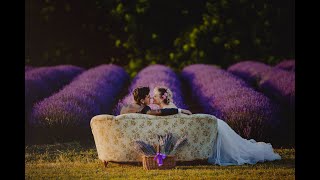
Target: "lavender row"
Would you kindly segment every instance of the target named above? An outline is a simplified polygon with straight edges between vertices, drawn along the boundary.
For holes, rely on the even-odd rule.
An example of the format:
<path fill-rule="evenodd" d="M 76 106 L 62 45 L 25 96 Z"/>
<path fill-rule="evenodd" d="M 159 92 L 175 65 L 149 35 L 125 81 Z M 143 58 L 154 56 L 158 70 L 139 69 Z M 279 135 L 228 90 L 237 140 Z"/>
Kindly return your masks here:
<path fill-rule="evenodd" d="M 25 67 L 25 72 L 29 71 L 30 70 L 34 69 L 34 67 L 27 65 Z"/>
<path fill-rule="evenodd" d="M 276 99 L 280 102 L 284 104 L 289 105 L 290 108 L 294 108 L 295 104 L 295 74 L 291 72 L 283 70 L 277 68 L 273 68 L 273 69 L 267 72 L 261 79 L 259 83 L 259 86 L 262 91 L 266 94 L 274 99 Z"/>
<path fill-rule="evenodd" d="M 183 108 L 187 108 L 182 97 L 181 84 L 181 83 L 177 75 L 169 68 L 163 65 L 150 65 L 139 72 L 133 80 L 128 90 L 129 93 L 121 100 L 118 103 L 114 111 L 115 116 L 120 114 L 121 107 L 127 104 L 129 104 L 133 102 L 133 97 L 132 93 L 134 89 L 140 86 L 146 86 L 150 87 L 150 93 L 152 97 L 153 95 L 153 89 L 157 86 L 163 86 L 167 87 L 172 91 L 173 95 L 173 101 L 178 107 Z M 152 108 L 157 108 L 157 106 L 155 105 L 151 105 Z"/>
<path fill-rule="evenodd" d="M 293 72 L 295 72 L 295 60 L 293 59 L 289 59 L 291 60 L 284 60 L 277 64 L 275 67 L 285 70 Z"/>
<path fill-rule="evenodd" d="M 25 113 L 27 120 L 34 103 L 53 94 L 53 93 L 57 91 L 67 84 L 71 82 L 75 77 L 84 71 L 84 69 L 76 66 L 68 65 L 58 65 L 60 66 L 42 67 L 36 68 L 30 71 L 25 72 Z"/>
<path fill-rule="evenodd" d="M 265 64 L 259 62 L 249 61 L 243 61 L 245 62 L 240 62 L 229 67 L 228 71 L 242 78 L 250 83 L 254 82 L 258 89 L 262 91 L 267 95 L 278 101 L 290 106 L 294 106 L 295 92 L 295 74 L 278 68 L 274 68 Z"/>
<path fill-rule="evenodd" d="M 234 64 L 228 68 L 228 71 L 237 76 L 241 78 L 251 85 L 254 86 L 256 86 L 259 82 L 261 78 L 265 76 L 266 73 L 272 69 L 273 68 L 263 63 L 256 61 L 242 61 L 242 62 Z"/>
<path fill-rule="evenodd" d="M 110 114 L 113 106 L 117 99 L 120 91 L 129 83 L 129 77 L 123 68 L 115 65 L 101 65 L 90 69 L 81 74 L 72 82 L 57 93 L 36 104 L 33 110 L 31 125 L 38 127 L 89 127 L 90 119 L 94 116 L 100 114 Z"/>
<path fill-rule="evenodd" d="M 277 126 L 279 121 L 278 116 L 277 108 L 275 104 L 273 104 L 269 98 L 251 88 L 242 80 L 228 72 L 212 65 L 196 64 L 185 67 L 181 73 L 191 90 L 192 96 L 191 98 L 198 102 L 203 109 L 204 114 L 205 113 L 211 114 L 225 121 L 238 133 L 243 137 L 248 138 L 262 139 L 268 135 L 268 130 L 269 130 Z"/>

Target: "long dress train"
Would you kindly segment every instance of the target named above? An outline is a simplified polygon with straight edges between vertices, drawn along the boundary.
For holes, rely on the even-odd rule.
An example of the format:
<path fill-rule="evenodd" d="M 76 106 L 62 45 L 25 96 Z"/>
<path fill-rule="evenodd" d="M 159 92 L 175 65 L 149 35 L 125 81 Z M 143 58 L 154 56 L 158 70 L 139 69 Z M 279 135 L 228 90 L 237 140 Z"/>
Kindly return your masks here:
<path fill-rule="evenodd" d="M 280 155 L 274 152 L 271 143 L 257 142 L 252 139 L 248 140 L 243 138 L 236 133 L 227 123 L 222 120 L 217 118 L 218 132 L 217 141 L 215 142 L 212 155 L 209 157 L 208 162 L 212 164 L 223 165 L 221 166 L 232 165 L 241 165 L 246 163 L 249 164 L 254 164 L 258 162 L 270 161 L 277 160 L 281 159 Z"/>

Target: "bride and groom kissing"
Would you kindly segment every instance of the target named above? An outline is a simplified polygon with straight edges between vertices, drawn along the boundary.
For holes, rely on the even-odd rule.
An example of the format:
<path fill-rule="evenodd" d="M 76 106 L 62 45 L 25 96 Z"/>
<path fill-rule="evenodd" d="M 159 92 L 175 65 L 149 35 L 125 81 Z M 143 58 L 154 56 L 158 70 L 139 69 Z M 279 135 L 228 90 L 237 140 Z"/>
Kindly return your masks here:
<path fill-rule="evenodd" d="M 170 89 L 165 87 L 155 87 L 153 91 L 154 95 L 152 99 L 150 96 L 150 88 L 148 87 L 139 87 L 135 89 L 134 88 L 133 95 L 134 103 L 123 106 L 120 112 L 120 114 L 132 113 L 139 113 L 153 115 L 171 115 L 181 113 L 189 115 L 193 114 L 189 111 L 189 110 L 177 108 L 177 107 L 173 102 L 173 95 Z M 151 100 L 153 100 L 153 104 L 157 105 L 161 108 L 159 109 L 152 109 L 148 106 L 151 104 Z"/>
<path fill-rule="evenodd" d="M 215 117 L 217 120 L 217 125 L 218 135 L 216 140 L 213 145 L 213 150 L 208 159 L 209 163 L 223 166 L 232 165 L 255 164 L 258 162 L 270 161 L 277 160 L 281 159 L 280 155 L 274 152 L 271 144 L 263 142 L 257 142 L 253 139 L 248 140 L 243 138 L 234 131 L 225 121 Z M 151 98 L 149 92 L 150 94 L 150 87 L 139 87 L 133 90 L 133 95 L 134 103 L 126 105 L 121 109 L 120 114 L 135 113 L 139 113 L 153 115 L 171 115 L 181 113 L 189 115 L 193 114 L 188 110 L 179 108 L 174 104 L 172 99 L 173 95 L 170 89 L 163 87 L 155 87 L 153 91 L 154 93 L 153 99 L 153 103 L 159 106 L 161 109 L 152 109 L 149 107 Z"/>

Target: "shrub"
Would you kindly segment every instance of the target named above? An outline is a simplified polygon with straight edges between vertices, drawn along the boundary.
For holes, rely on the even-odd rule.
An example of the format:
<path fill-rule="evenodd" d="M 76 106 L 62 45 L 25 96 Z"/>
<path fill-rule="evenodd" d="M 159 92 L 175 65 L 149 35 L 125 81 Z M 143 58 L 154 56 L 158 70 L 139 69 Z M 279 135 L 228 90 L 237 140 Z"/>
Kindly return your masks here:
<path fill-rule="evenodd" d="M 34 69 L 34 67 L 26 65 L 25 68 L 25 72 L 29 71 L 30 70 Z"/>
<path fill-rule="evenodd" d="M 36 104 L 33 110 L 31 125 L 35 126 L 46 127 L 89 127 L 89 122 L 93 116 L 104 113 L 110 113 L 119 93 L 129 81 L 129 77 L 122 67 L 114 65 L 101 65 L 94 68 L 92 68 L 84 72 L 68 85 L 60 91 L 53 95 Z"/>
<path fill-rule="evenodd" d="M 176 74 L 170 68 L 163 65 L 150 65 L 139 72 L 133 80 L 128 90 L 128 94 L 121 100 L 119 101 L 117 106 L 114 111 L 114 115 L 119 115 L 121 109 L 124 105 L 132 103 L 134 101 L 132 93 L 134 89 L 140 86 L 146 86 L 150 87 L 150 91 L 151 97 L 153 94 L 153 89 L 157 86 L 163 86 L 167 87 L 172 91 L 173 95 L 173 102 L 180 108 L 186 108 L 188 107 L 184 104 L 184 100 L 182 96 L 181 88 L 181 84 L 180 80 Z M 157 108 L 157 106 L 155 105 L 151 105 L 152 108 Z"/>
<path fill-rule="evenodd" d="M 279 69 L 275 68 L 273 68 L 273 69 L 267 72 L 262 78 L 259 83 L 259 86 L 262 91 L 274 99 L 292 108 L 295 106 L 295 75 L 294 73 Z"/>
<path fill-rule="evenodd" d="M 40 67 L 33 70 L 25 72 L 25 114 L 27 119 L 34 104 L 35 103 L 51 95 L 73 80 L 75 77 L 84 71 L 84 69 L 76 66 L 68 65 L 61 65 L 57 66 L 45 67 Z"/>
<path fill-rule="evenodd" d="M 263 75 L 270 70 L 273 68 L 263 63 L 255 61 L 243 61 L 235 64 L 234 64 L 228 68 L 228 71 L 244 80 L 252 86 L 256 86 L 259 82 Z"/>
<path fill-rule="evenodd" d="M 269 98 L 249 87 L 244 81 L 228 72 L 213 65 L 196 64 L 185 67 L 182 72 L 183 77 L 192 91 L 192 98 L 196 100 L 202 107 L 204 112 L 216 116 L 216 117 L 225 121 L 239 134 L 243 137 L 250 138 L 261 139 L 268 136 L 268 131 L 277 126 L 279 121 L 277 114 L 278 114 L 276 105 L 272 103 Z"/>
<path fill-rule="evenodd" d="M 259 90 L 273 99 L 286 105 L 293 106 L 295 97 L 295 74 L 278 68 L 274 68 L 270 66 L 263 63 L 251 61 L 244 61 L 235 64 L 229 67 L 228 71 L 235 75 L 240 77 L 246 81 L 250 84 L 254 86 Z"/>
<path fill-rule="evenodd" d="M 289 71 L 293 71 L 294 73 L 295 69 L 295 60 L 293 59 L 289 60 L 284 60 L 277 64 L 275 67 L 285 70 Z"/>
<path fill-rule="evenodd" d="M 241 62 L 233 65 L 228 68 L 228 71 L 242 78 L 253 85 L 256 89 L 262 92 L 270 98 L 276 103 L 279 104 L 279 109 L 281 118 L 281 122 L 279 126 L 280 134 L 281 138 L 275 136 L 275 139 L 279 140 L 280 143 L 289 144 L 294 144 L 295 128 L 295 73 L 285 70 L 281 69 L 277 67 L 275 68 L 259 62 L 247 61 L 245 62 Z"/>

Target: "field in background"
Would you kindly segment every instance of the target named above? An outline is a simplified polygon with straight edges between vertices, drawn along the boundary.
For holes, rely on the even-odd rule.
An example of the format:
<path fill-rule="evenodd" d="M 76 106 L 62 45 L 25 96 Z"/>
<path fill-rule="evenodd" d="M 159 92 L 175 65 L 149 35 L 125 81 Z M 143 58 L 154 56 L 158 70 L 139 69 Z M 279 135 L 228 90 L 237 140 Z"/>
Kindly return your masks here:
<path fill-rule="evenodd" d="M 64 83 L 64 76 L 69 77 L 68 71 L 78 67 L 64 66 L 36 68 L 30 70 L 26 66 L 26 85 L 25 89 L 26 107 L 25 112 L 26 118 L 25 179 L 46 179 L 50 178 L 59 179 L 151 179 L 200 179 L 291 179 L 295 179 L 295 133 L 294 129 L 295 119 L 295 91 L 294 87 L 295 83 L 294 64 L 279 64 L 285 68 L 289 68 L 288 72 L 255 62 L 249 61 L 237 64 L 228 70 L 219 69 L 210 65 L 195 65 L 187 67 L 184 74 L 174 72 L 168 67 L 161 65 L 146 66 L 131 82 L 127 73 L 120 67 L 112 65 L 104 65 L 84 71 L 74 79 Z M 170 87 L 175 95 L 173 99 L 180 107 L 185 105 L 194 113 L 208 113 L 230 121 L 245 122 L 250 119 L 254 122 L 261 122 L 255 126 L 249 125 L 246 132 L 239 124 L 230 124 L 232 128 L 245 138 L 252 138 L 272 144 L 275 149 L 283 159 L 279 161 L 260 163 L 253 165 L 229 166 L 225 167 L 205 164 L 179 164 L 175 169 L 163 171 L 144 171 L 141 164 L 125 164 L 109 163 L 108 168 L 104 167 L 98 156 L 89 124 L 91 117 L 98 114 L 112 114 L 124 103 L 130 98 L 132 89 L 138 86 L 147 86 L 164 85 Z M 273 110 L 278 108 L 273 103 L 282 105 L 278 124 L 270 118 L 279 113 Z M 270 131 L 273 135 L 270 139 L 259 137 L 259 133 L 268 135 L 267 129 L 262 129 L 265 125 L 269 128 L 277 128 Z M 265 72 L 274 69 L 273 74 L 277 74 L 276 78 Z M 261 68 L 252 68 L 253 64 Z M 249 112 L 243 116 L 239 116 L 244 112 Z M 192 81 L 193 77 L 200 80 Z M 206 73 L 202 72 L 206 69 Z"/>
<path fill-rule="evenodd" d="M 168 66 L 157 64 L 146 66 L 131 80 L 123 67 L 111 64 L 105 64 L 84 70 L 75 66 L 65 65 L 34 68 L 30 70 L 29 66 L 25 66 L 25 112 L 26 140 L 27 144 L 42 141 L 45 145 L 54 142 L 68 142 L 79 139 L 82 134 L 90 134 L 90 121 L 92 117 L 101 114 L 109 114 L 118 115 L 121 107 L 132 102 L 132 90 L 139 86 L 149 86 L 151 97 L 153 93 L 153 88 L 157 86 L 169 87 L 173 94 L 172 100 L 178 107 L 190 110 L 194 113 L 204 113 L 213 115 L 225 121 L 243 138 L 267 142 L 280 146 L 294 147 L 295 101 L 295 60 L 289 60 L 279 64 L 275 67 L 256 61 L 243 61 L 230 66 L 227 70 L 214 65 L 202 64 L 195 64 L 184 67 L 181 72 L 175 72 Z M 75 133 L 80 131 L 84 133 Z"/>

